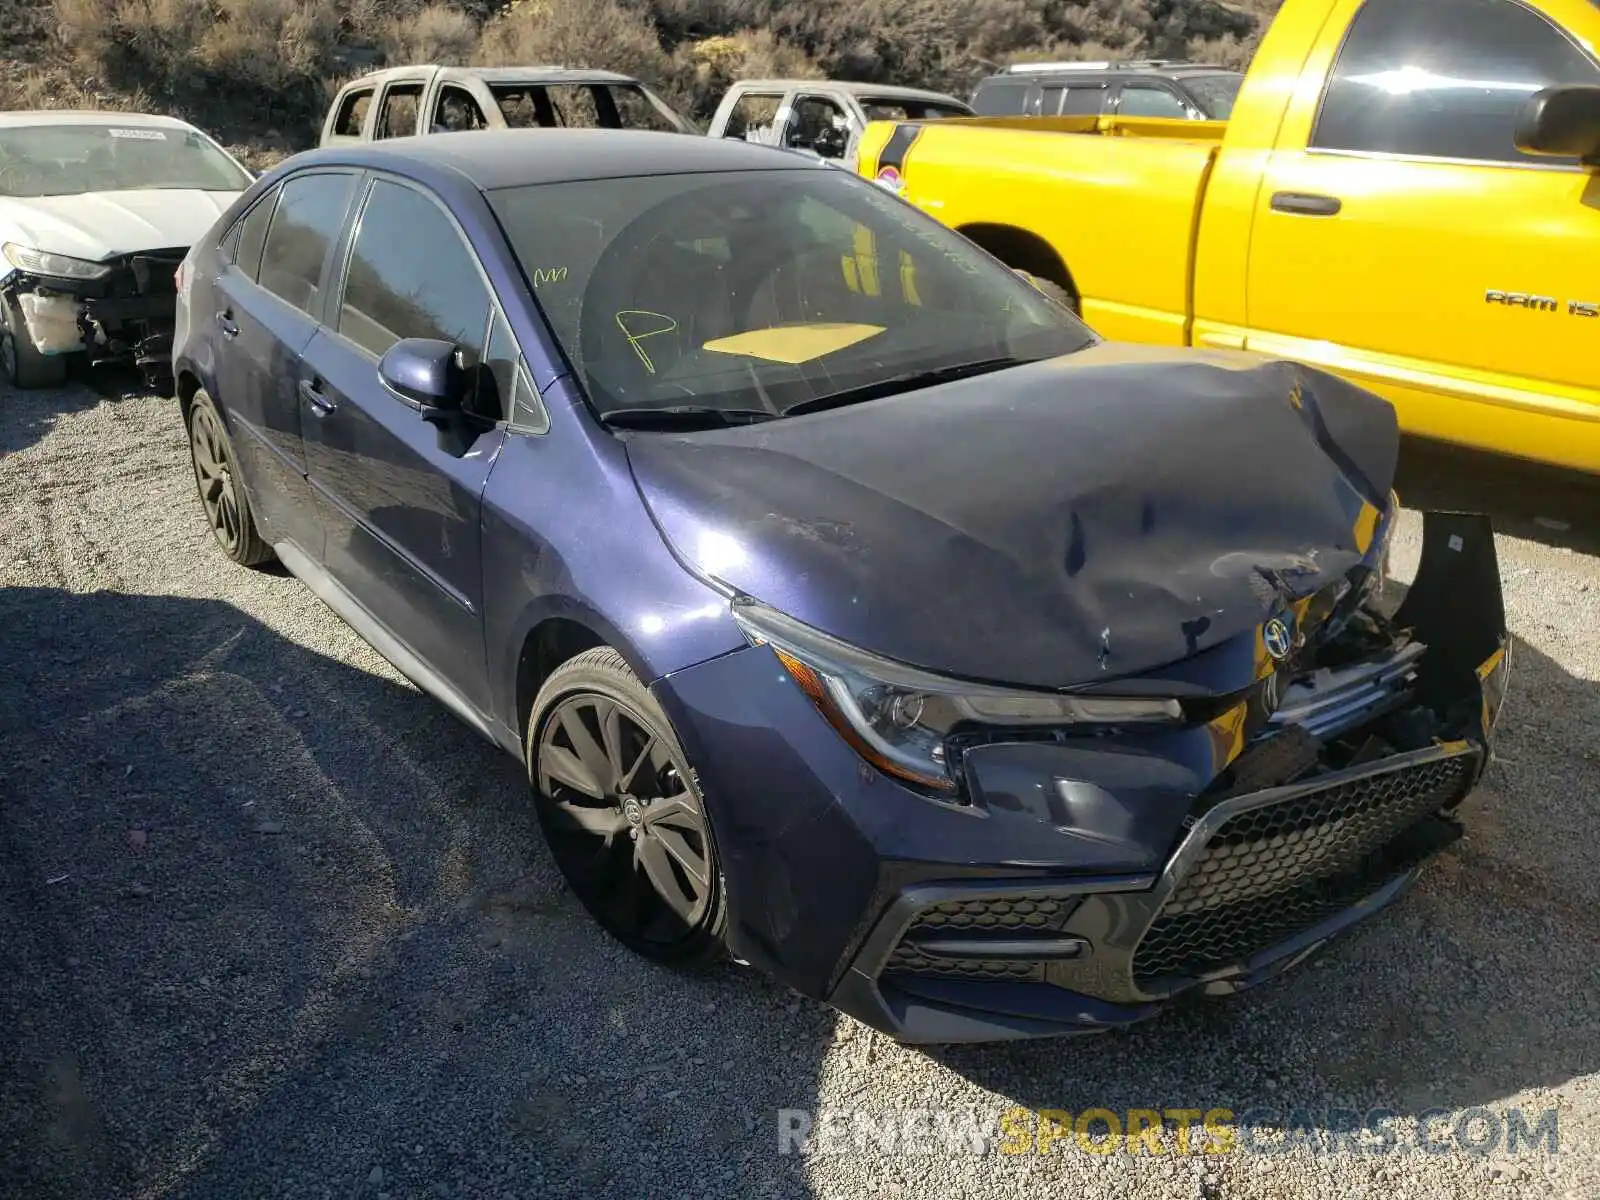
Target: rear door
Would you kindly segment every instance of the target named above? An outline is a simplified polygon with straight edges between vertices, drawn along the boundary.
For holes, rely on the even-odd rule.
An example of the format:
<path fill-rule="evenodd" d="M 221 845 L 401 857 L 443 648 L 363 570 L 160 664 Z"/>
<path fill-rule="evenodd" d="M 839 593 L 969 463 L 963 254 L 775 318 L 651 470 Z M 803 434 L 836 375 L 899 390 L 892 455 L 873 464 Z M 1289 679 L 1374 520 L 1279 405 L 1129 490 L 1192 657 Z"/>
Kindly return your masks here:
<path fill-rule="evenodd" d="M 379 624 L 482 711 L 488 711 L 481 620 L 480 510 L 483 487 L 504 435 L 504 406 L 494 370 L 481 371 L 472 431 L 461 440 L 449 440 L 381 382 L 377 371 L 380 356 L 402 337 L 438 338 L 458 344 L 469 368 L 492 359 L 488 343 L 497 315 L 492 293 L 472 248 L 441 202 L 410 183 L 379 175 L 370 180 L 349 242 L 348 261 L 320 329 L 306 349 L 299 378 L 304 404 L 306 453 L 311 483 L 332 508 L 325 554 L 328 572 Z"/>
<path fill-rule="evenodd" d="M 380 98 L 371 136 L 375 140 L 409 136 L 425 131 L 421 121 L 423 104 L 427 81 L 425 77 L 393 79 L 385 84 Z"/>
<path fill-rule="evenodd" d="M 250 494 L 271 537 L 290 541 L 315 560 L 322 551 L 322 516 L 307 486 L 300 406 L 295 388 L 301 354 L 314 335 L 329 267 L 330 248 L 338 239 L 358 176 L 353 172 L 311 171 L 294 175 L 248 210 L 238 228 L 238 238 L 227 242 L 234 259 L 218 280 L 219 309 L 214 317 L 223 348 L 218 357 L 217 388 L 232 429 L 245 435 L 236 439 L 241 454 L 250 457 L 249 477 L 265 484 Z"/>
<path fill-rule="evenodd" d="M 1600 85 L 1600 65 L 1572 34 L 1594 41 L 1600 32 L 1600 14 L 1589 0 L 1545 0 L 1538 8 L 1510 0 L 1344 0 L 1329 20 L 1264 173 L 1254 215 L 1248 286 L 1249 347 L 1333 367 L 1377 388 L 1396 403 L 1403 426 L 1419 433 L 1563 461 L 1565 439 L 1600 418 L 1594 363 L 1600 344 L 1600 320 L 1590 315 L 1600 298 L 1600 186 L 1577 162 L 1523 155 L 1514 145 L 1513 130 L 1530 95 L 1558 83 Z"/>

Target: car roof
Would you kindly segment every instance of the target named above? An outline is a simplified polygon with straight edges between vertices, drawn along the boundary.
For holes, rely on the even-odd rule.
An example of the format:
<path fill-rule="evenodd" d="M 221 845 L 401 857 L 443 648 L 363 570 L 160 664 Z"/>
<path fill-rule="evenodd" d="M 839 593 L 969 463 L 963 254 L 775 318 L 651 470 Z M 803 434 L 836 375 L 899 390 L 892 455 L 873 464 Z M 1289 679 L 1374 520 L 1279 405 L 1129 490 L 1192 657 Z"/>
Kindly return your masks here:
<path fill-rule="evenodd" d="M 584 68 L 571 68 L 559 65 L 539 65 L 500 67 L 448 67 L 435 64 L 414 64 L 387 68 L 365 74 L 349 82 L 345 87 L 370 85 L 394 79 L 410 79 L 414 77 L 442 73 L 448 77 L 474 77 L 489 83 L 638 83 L 636 77 L 616 72 Z"/>
<path fill-rule="evenodd" d="M 484 191 L 526 185 L 650 176 L 749 170 L 820 169 L 820 160 L 794 152 L 735 139 L 712 138 L 683 133 L 585 128 L 581 129 L 498 129 L 419 135 L 373 142 L 338 144 L 302 153 L 284 161 L 279 170 L 316 165 L 346 165 L 407 174 L 409 168 L 449 169 Z"/>
<path fill-rule="evenodd" d="M 969 107 L 966 102 L 945 93 L 910 87 L 824 79 L 788 78 L 740 80 L 735 86 L 742 91 L 835 90 L 859 97 L 864 96 L 955 104 L 964 108 Z"/>
<path fill-rule="evenodd" d="M 194 129 L 189 123 L 170 116 L 109 110 L 84 109 L 80 110 L 28 110 L 0 112 L 0 127 L 17 127 L 43 125 L 69 125 L 80 124 L 113 125 L 123 127 L 140 127 Z"/>

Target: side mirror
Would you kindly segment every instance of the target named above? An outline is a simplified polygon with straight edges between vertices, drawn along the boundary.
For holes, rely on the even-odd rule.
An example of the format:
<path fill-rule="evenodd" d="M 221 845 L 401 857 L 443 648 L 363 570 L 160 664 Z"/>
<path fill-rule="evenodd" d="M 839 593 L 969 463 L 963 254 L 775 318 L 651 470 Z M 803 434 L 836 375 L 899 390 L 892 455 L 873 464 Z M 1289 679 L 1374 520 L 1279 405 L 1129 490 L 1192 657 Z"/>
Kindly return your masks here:
<path fill-rule="evenodd" d="M 432 423 L 447 421 L 461 414 L 469 377 L 459 361 L 459 348 L 453 343 L 437 339 L 407 338 L 396 342 L 382 357 L 377 368 L 380 379 L 392 392 L 417 409 L 424 419 Z"/>
<path fill-rule="evenodd" d="M 1529 98 L 1520 115 L 1514 134 L 1514 145 L 1527 154 L 1579 158 L 1589 165 L 1600 165 L 1600 86 L 1570 85 L 1543 89 Z"/>

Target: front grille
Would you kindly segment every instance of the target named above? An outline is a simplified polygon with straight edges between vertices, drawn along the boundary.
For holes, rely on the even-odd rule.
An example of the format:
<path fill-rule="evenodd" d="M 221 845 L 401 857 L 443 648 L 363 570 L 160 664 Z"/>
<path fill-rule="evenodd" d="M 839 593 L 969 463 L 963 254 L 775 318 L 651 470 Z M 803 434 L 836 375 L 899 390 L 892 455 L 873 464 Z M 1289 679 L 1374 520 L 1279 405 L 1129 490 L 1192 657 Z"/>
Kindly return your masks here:
<path fill-rule="evenodd" d="M 1140 985 L 1172 975 L 1190 976 L 1238 963 L 1346 909 L 1412 865 L 1391 852 L 1404 834 L 1465 793 L 1471 782 L 1476 757 L 1470 753 L 1422 762 L 1402 769 L 1354 779 L 1245 810 L 1223 821 L 1160 909 L 1134 955 L 1134 977 Z"/>

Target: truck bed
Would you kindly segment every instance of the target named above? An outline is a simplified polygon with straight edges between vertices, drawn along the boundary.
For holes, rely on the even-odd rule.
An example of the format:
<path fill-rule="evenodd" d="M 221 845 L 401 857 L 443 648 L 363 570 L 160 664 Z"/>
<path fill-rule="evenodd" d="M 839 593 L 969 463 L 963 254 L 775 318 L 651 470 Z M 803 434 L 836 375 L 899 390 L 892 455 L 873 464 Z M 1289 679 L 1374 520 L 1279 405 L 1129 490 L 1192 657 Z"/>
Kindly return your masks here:
<path fill-rule="evenodd" d="M 927 124 L 899 123 L 900 137 L 870 129 L 862 138 L 863 174 L 874 175 L 906 144 L 899 161 L 908 200 L 939 221 L 964 232 L 988 225 L 1010 225 L 1039 234 L 1085 279 L 1117 278 L 1117 302 L 1096 299 L 1096 288 L 1081 288 L 1084 318 L 1106 337 L 1175 345 L 1186 342 L 1195 235 L 1201 198 L 1227 122 L 1099 117 L 984 117 L 949 119 Z M 914 134 L 936 124 L 939 136 L 923 139 Z"/>

